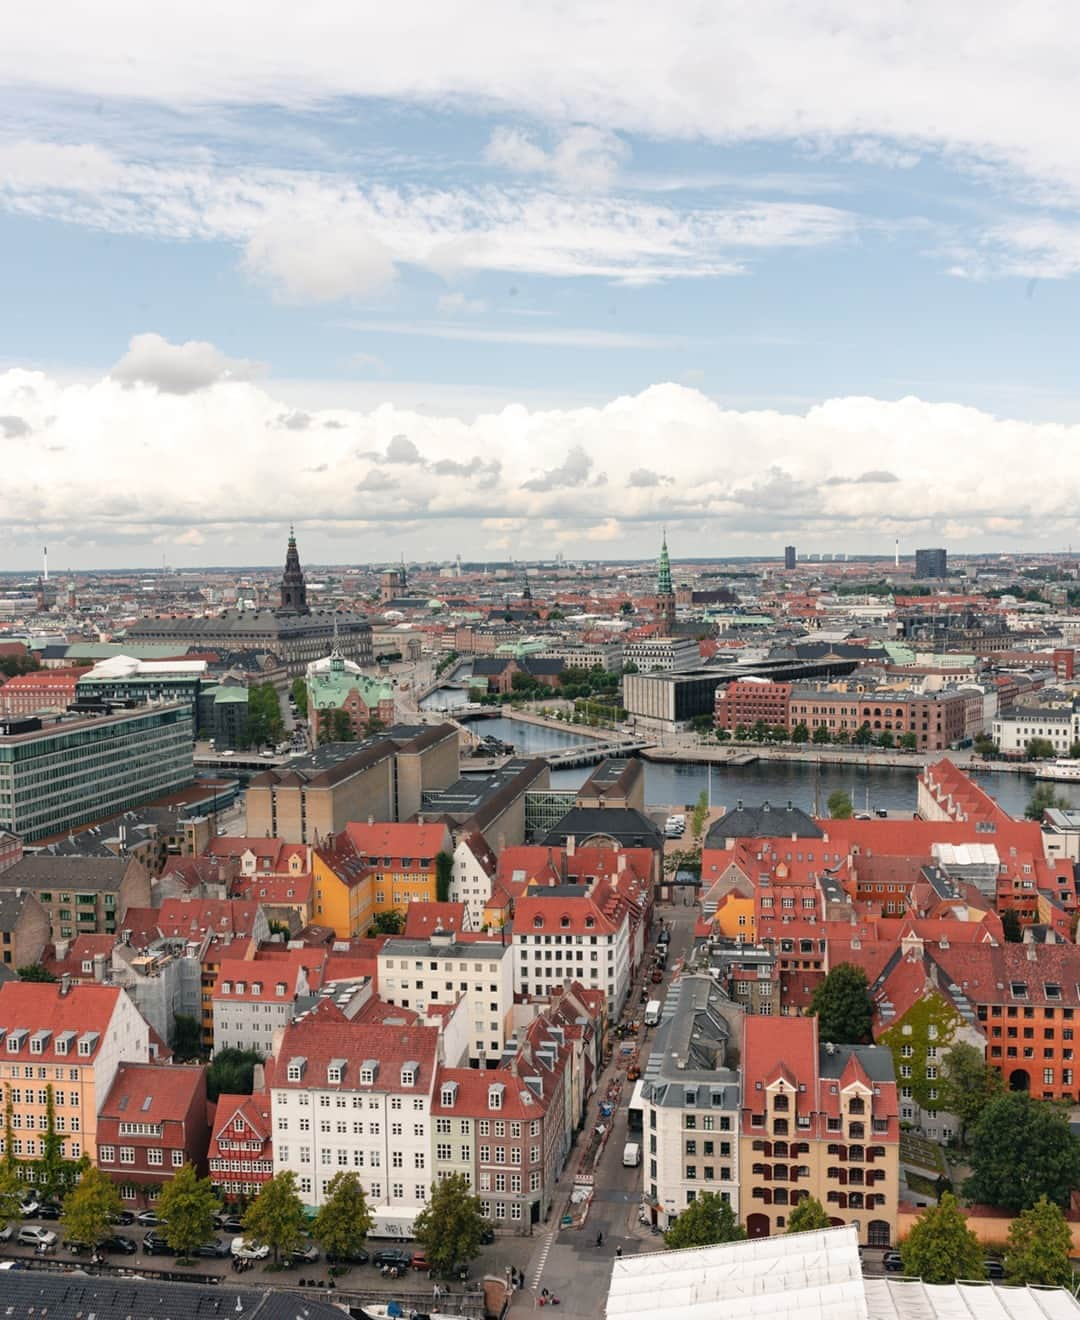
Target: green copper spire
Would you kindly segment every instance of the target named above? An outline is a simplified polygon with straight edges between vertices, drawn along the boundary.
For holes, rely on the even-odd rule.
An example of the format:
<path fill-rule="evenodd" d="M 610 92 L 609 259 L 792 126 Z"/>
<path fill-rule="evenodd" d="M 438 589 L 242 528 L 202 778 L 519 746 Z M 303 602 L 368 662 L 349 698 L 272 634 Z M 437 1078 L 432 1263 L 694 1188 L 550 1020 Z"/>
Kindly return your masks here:
<path fill-rule="evenodd" d="M 663 533 L 662 546 L 658 564 L 657 596 L 670 596 L 674 594 L 673 590 L 668 550 L 666 540 L 666 527 Z"/>

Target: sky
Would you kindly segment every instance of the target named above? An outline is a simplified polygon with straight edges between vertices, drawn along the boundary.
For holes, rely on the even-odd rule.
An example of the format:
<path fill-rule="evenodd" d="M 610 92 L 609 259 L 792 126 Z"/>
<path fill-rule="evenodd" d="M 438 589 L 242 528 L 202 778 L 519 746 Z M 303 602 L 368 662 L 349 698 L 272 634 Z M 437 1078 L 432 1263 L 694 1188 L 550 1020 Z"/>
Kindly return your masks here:
<path fill-rule="evenodd" d="M 1007 7 L 956 1 L 718 0 L 395 3 L 190 0 L 169 12 L 130 0 L 40 0 L 6 14 L 0 77 L 0 570 L 37 567 L 45 543 L 55 569 L 277 562 L 292 521 L 306 562 L 652 556 L 666 524 L 673 557 L 817 552 L 880 553 L 942 543 L 955 552 L 1068 549 L 1080 496 L 1077 276 L 1080 271 L 1080 10 L 1048 0 Z"/>

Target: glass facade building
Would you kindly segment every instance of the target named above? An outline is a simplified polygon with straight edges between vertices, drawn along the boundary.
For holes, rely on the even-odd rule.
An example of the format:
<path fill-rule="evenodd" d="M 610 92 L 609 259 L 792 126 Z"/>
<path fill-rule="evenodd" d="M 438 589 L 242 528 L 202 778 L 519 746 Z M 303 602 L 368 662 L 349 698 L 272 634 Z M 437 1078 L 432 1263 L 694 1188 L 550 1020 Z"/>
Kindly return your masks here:
<path fill-rule="evenodd" d="M 88 824 L 183 788 L 193 780 L 193 706 L 185 703 L 140 708 L 118 714 L 56 721 L 33 731 L 0 736 L 0 831 L 9 830 L 29 842 Z"/>

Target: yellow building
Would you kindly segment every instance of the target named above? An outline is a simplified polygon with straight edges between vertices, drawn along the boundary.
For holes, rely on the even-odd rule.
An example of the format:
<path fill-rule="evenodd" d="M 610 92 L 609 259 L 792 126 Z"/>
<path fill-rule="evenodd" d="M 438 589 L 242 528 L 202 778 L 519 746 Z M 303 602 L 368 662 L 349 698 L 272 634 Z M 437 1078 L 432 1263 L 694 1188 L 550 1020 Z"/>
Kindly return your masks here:
<path fill-rule="evenodd" d="M 314 923 L 332 928 L 339 940 L 367 934 L 374 914 L 372 874 L 365 859 L 345 833 L 334 837 L 332 845 L 314 848 L 312 855 L 312 873 L 311 918 Z"/>
<path fill-rule="evenodd" d="M 84 1155 L 97 1160 L 97 1118 L 122 1062 L 149 1062 L 149 1029 L 128 995 L 120 988 L 96 984 L 70 984 L 66 978 L 56 983 L 10 982 L 0 985 L 0 1083 L 4 1103 L 11 1105 L 12 1153 L 18 1161 L 40 1159 L 49 1105 L 53 1108 L 55 1131 L 61 1138 L 64 1158 L 76 1160 Z M 6 1138 L 0 1133 L 0 1151 Z"/>
<path fill-rule="evenodd" d="M 432 902 L 448 899 L 449 893 L 439 896 L 437 883 L 438 867 L 437 858 L 441 852 L 452 860 L 453 845 L 449 830 L 442 824 L 372 822 L 367 824 L 351 823 L 346 827 L 346 835 L 366 864 L 371 874 L 374 913 L 396 910 L 403 913 L 410 902 Z"/>

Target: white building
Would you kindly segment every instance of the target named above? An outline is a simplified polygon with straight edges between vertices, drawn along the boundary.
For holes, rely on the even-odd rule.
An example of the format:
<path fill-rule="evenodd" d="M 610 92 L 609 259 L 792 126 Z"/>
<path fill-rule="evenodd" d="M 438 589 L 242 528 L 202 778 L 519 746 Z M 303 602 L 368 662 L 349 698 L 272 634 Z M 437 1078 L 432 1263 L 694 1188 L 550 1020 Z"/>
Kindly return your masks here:
<path fill-rule="evenodd" d="M 515 989 L 522 994 L 545 995 L 576 980 L 587 989 L 601 989 L 606 993 L 609 1018 L 618 1018 L 626 1001 L 630 976 L 630 906 L 616 896 L 602 906 L 582 885 L 567 884 L 532 890 L 516 901 L 513 926 L 514 969 Z"/>
<path fill-rule="evenodd" d="M 1002 753 L 1024 753 L 1032 738 L 1043 738 L 1052 744 L 1056 755 L 1067 757 L 1073 743 L 1080 738 L 1080 712 L 1067 705 L 1047 707 L 1016 707 L 1009 715 L 996 718 L 993 723 L 993 739 Z"/>
<path fill-rule="evenodd" d="M 254 1050 L 265 1057 L 270 1052 L 274 1034 L 291 1020 L 300 1004 L 307 1002 L 311 993 L 305 969 L 298 957 L 261 961 L 246 959 L 229 959 L 221 961 L 213 994 L 213 1036 L 215 1049 Z"/>
<path fill-rule="evenodd" d="M 422 1209 L 432 1177 L 431 1140 L 431 1107 L 440 1046 L 437 1028 L 350 1022 L 332 1002 L 325 1001 L 281 1032 L 268 1073 L 273 1127 L 274 1173 L 293 1171 L 301 1198 L 310 1209 L 323 1205 L 331 1179 L 342 1170 L 355 1171 L 361 1179 L 369 1205 L 374 1212 L 392 1211 L 406 1219 Z"/>
<path fill-rule="evenodd" d="M 703 663 L 697 640 L 691 637 L 650 637 L 626 641 L 623 654 L 624 664 L 634 663 L 641 674 L 659 671 L 682 672 L 697 668 Z"/>
<path fill-rule="evenodd" d="M 380 997 L 393 1004 L 426 1014 L 429 1004 L 455 1004 L 462 998 L 467 1000 L 470 1029 L 469 1057 L 472 1061 L 497 1063 L 512 1029 L 514 990 L 514 961 L 512 944 L 494 940 L 478 940 L 449 933 L 435 933 L 428 939 L 391 938 L 378 953 L 378 982 Z"/>
<path fill-rule="evenodd" d="M 684 975 L 670 990 L 654 1039 L 642 1089 L 643 1130 L 642 1175 L 643 1200 L 654 1207 L 662 1227 L 705 1191 L 720 1194 L 738 1214 L 740 1082 L 737 1066 L 727 1066 L 738 1044 L 742 1009 L 728 998 L 709 975 Z"/>
<path fill-rule="evenodd" d="M 449 894 L 449 901 L 466 904 L 471 928 L 478 931 L 482 928 L 484 911 L 491 896 L 497 862 L 494 854 L 478 830 L 468 834 L 460 834 L 455 843 Z"/>

